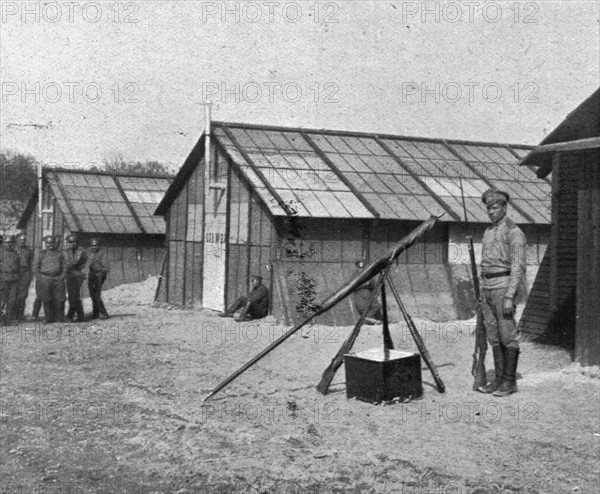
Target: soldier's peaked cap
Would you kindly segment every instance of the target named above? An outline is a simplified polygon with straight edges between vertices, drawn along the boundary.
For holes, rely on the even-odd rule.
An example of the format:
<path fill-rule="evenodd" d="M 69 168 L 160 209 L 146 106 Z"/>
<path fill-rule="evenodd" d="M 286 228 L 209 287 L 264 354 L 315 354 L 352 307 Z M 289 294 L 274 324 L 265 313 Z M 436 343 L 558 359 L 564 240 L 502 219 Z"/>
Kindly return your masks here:
<path fill-rule="evenodd" d="M 92 238 L 90 241 L 90 245 L 100 245 L 100 240 L 97 238 Z"/>
<path fill-rule="evenodd" d="M 500 201 L 503 201 L 508 203 L 510 199 L 510 195 L 506 192 L 496 189 L 492 188 L 483 193 L 482 197 L 482 201 L 486 206 L 490 206 Z"/>
<path fill-rule="evenodd" d="M 48 243 L 56 243 L 57 239 L 52 235 L 47 235 L 43 237 L 43 242 Z"/>
<path fill-rule="evenodd" d="M 262 276 L 258 275 L 251 275 L 250 278 L 253 279 L 257 279 L 258 281 L 262 281 Z"/>
<path fill-rule="evenodd" d="M 65 238 L 66 242 L 77 242 L 77 238 L 76 235 L 72 234 L 70 234 Z"/>

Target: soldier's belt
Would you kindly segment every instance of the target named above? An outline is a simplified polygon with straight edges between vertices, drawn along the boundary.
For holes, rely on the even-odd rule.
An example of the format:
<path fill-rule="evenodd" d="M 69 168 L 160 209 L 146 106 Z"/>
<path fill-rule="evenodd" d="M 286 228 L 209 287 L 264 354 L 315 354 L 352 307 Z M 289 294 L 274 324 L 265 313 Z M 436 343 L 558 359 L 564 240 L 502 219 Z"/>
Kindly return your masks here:
<path fill-rule="evenodd" d="M 482 276 L 487 279 L 490 279 L 500 277 L 509 276 L 511 272 L 510 270 L 506 271 L 491 273 L 483 273 Z"/>

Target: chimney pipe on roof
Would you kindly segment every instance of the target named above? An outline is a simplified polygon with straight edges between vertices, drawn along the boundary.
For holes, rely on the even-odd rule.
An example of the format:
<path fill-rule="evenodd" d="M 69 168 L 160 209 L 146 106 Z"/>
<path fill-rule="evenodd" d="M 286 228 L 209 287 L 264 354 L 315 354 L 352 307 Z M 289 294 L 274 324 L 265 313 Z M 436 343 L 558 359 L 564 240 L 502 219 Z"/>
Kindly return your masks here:
<path fill-rule="evenodd" d="M 204 155 L 205 163 L 205 192 L 208 193 L 211 179 L 210 159 L 211 153 L 211 109 L 212 103 L 206 101 L 205 106 L 205 157 Z"/>

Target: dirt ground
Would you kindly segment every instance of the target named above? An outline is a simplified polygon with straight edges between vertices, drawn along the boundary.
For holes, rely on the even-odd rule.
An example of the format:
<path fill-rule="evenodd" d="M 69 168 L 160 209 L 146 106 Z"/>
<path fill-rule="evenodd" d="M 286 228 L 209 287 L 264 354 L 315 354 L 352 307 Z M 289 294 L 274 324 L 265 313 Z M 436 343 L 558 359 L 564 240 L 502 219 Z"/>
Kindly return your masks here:
<path fill-rule="evenodd" d="M 322 396 L 313 387 L 351 329 L 312 325 L 291 338 L 205 404 L 201 400 L 218 384 L 286 330 L 268 319 L 259 324 L 220 319 L 210 311 L 189 311 L 151 307 L 156 279 L 142 283 L 114 288 L 104 296 L 112 319 L 87 323 L 42 325 L 30 322 L 2 328 L 1 357 L 1 456 L 3 493 L 116 493 L 446 493 L 598 493 L 600 425 L 598 369 L 575 366 L 564 349 L 523 342 L 517 394 L 503 399 L 471 392 L 472 321 L 441 324 L 415 320 L 447 389 L 445 395 L 437 392 L 428 369 L 423 365 L 424 398 L 392 405 L 375 405 L 346 398 L 344 368 L 340 369 L 327 396 Z M 354 351 L 382 346 L 381 326 L 364 327 Z M 397 349 L 416 351 L 405 325 L 396 323 L 390 329 Z"/>

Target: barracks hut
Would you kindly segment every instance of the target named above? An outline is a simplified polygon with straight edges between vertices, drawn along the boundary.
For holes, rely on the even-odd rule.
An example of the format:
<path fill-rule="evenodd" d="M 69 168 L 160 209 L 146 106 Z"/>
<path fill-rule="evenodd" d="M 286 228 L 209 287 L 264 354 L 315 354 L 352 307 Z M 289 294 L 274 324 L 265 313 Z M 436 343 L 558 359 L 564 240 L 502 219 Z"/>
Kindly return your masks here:
<path fill-rule="evenodd" d="M 600 365 L 600 92 L 600 88 L 579 106 L 521 162 L 526 168 L 537 167 L 537 175 L 542 181 L 552 173 L 552 221 L 550 242 L 520 322 L 521 330 L 533 336 L 541 336 L 573 348 L 575 360 L 584 365 Z"/>
<path fill-rule="evenodd" d="M 42 237 L 49 234 L 58 235 L 62 242 L 68 233 L 76 233 L 81 246 L 87 247 L 91 238 L 96 237 L 100 239 L 103 247 L 108 253 L 111 269 L 104 288 L 109 288 L 122 284 L 143 281 L 150 275 L 159 275 L 165 253 L 165 227 L 163 219 L 155 217 L 153 213 L 171 182 L 171 178 L 73 170 L 56 168 L 43 170 Z M 38 242 L 38 188 L 32 194 L 17 227 L 26 232 L 28 245 L 35 246 Z"/>
<path fill-rule="evenodd" d="M 480 250 L 481 237 L 489 220 L 480 195 L 491 186 L 506 190 L 511 194 L 511 216 L 527 234 L 532 280 L 549 239 L 550 210 L 549 205 L 550 181 L 537 179 L 533 169 L 516 165 L 532 149 L 528 146 L 449 140 L 213 122 L 209 140 L 210 164 L 205 167 L 205 133 L 200 138 L 167 191 L 155 214 L 166 217 L 168 258 L 157 294 L 157 301 L 220 310 L 247 290 L 250 274 L 260 274 L 271 295 L 271 312 L 277 320 L 290 324 L 351 277 L 358 259 L 373 260 L 432 214 L 445 214 L 424 240 L 402 254 L 393 270 L 393 278 L 412 314 L 440 321 L 472 316 L 473 306 L 466 235 L 472 235 Z M 357 316 L 350 297 L 318 319 L 323 324 L 349 325 Z"/>

